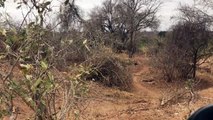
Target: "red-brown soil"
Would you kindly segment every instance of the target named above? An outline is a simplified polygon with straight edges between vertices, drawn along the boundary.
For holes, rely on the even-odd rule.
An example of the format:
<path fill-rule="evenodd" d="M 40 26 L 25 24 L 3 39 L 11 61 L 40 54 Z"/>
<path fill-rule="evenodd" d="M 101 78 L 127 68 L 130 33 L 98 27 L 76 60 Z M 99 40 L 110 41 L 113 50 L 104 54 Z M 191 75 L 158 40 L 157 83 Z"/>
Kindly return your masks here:
<path fill-rule="evenodd" d="M 168 83 L 164 82 L 160 76 L 158 71 L 153 69 L 149 64 L 149 59 L 143 55 L 138 55 L 131 60 L 138 64 L 129 65 L 129 71 L 132 75 L 133 79 L 133 84 L 134 88 L 129 92 L 121 91 L 115 88 L 110 88 L 103 86 L 98 83 L 94 82 L 89 82 L 89 91 L 85 98 L 83 102 L 79 103 L 79 107 L 75 111 L 79 112 L 78 119 L 83 120 L 184 120 L 194 111 L 203 106 L 213 103 L 213 59 L 209 59 L 209 63 L 202 65 L 198 72 L 199 83 L 195 87 L 195 95 L 194 99 L 192 99 L 186 88 L 184 82 L 178 82 Z M 20 109 L 20 115 L 18 116 L 18 120 L 28 119 L 32 114 L 29 109 L 21 102 L 17 102 L 16 104 Z M 128 58 L 124 54 L 122 57 Z M 6 120 L 9 118 L 4 118 Z"/>
<path fill-rule="evenodd" d="M 192 101 L 190 95 L 187 91 L 184 86 L 186 86 L 184 82 L 167 83 L 162 80 L 159 76 L 159 72 L 150 67 L 150 63 L 148 58 L 141 55 L 135 56 L 132 60 L 138 64 L 128 67 L 133 77 L 133 81 L 134 87 L 131 92 L 127 92 L 121 91 L 111 88 L 107 88 L 102 86 L 95 83 L 91 84 L 90 92 L 87 101 L 83 103 L 86 107 L 84 109 L 81 113 L 80 119 L 95 120 L 184 120 L 194 111 L 203 106 L 213 103 L 213 69 L 212 64 L 208 63 L 208 64 L 202 66 L 204 70 L 201 70 L 198 73 L 198 77 L 200 80 L 199 84 L 195 86 L 195 96 Z M 204 71 L 208 68 L 209 71 Z M 209 62 L 213 62 L 212 60 Z"/>

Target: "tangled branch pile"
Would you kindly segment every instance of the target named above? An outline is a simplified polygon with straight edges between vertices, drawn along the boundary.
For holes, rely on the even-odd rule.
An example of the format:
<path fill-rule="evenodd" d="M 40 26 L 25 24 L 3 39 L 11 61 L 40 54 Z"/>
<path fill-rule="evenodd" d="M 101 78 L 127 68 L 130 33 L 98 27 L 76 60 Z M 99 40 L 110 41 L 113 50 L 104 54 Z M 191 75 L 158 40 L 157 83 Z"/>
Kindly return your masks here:
<path fill-rule="evenodd" d="M 89 66 L 89 71 L 88 73 L 83 75 L 84 79 L 89 80 L 93 80 L 98 81 L 102 83 L 107 86 L 112 87 L 117 87 L 122 90 L 130 90 L 132 87 L 132 78 L 128 71 L 125 67 L 125 65 L 124 61 L 123 61 L 114 55 L 113 54 L 110 50 L 106 49 L 104 49 L 96 53 L 94 53 L 94 55 L 84 63 L 83 62 L 84 66 Z"/>

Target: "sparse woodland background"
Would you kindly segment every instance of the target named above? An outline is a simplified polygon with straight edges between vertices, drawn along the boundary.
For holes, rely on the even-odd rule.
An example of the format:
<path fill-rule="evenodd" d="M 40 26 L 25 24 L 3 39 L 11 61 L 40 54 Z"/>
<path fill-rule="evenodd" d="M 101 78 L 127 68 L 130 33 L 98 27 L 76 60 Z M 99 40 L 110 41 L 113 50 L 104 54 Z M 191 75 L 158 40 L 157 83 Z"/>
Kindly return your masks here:
<path fill-rule="evenodd" d="M 20 13 L 23 17 L 23 21 L 15 21 L 6 13 L 0 12 L 0 62 L 6 64 L 11 68 L 4 71 L 3 67 L 0 71 L 0 118 L 9 115 L 11 119 L 15 120 L 17 116 L 17 111 L 14 105 L 14 100 L 18 99 L 24 102 L 34 113 L 32 119 L 41 120 L 64 120 L 69 119 L 70 112 L 75 108 L 77 103 L 83 100 L 88 91 L 88 81 L 96 81 L 108 87 L 115 87 L 121 90 L 129 91 L 133 88 L 132 81 L 132 77 L 127 68 L 128 64 L 137 64 L 123 59 L 118 55 L 122 53 L 128 54 L 130 60 L 135 54 L 142 53 L 147 55 L 150 59 L 150 64 L 155 68 L 160 70 L 160 74 L 166 82 L 181 81 L 190 81 L 190 83 L 196 80 L 196 71 L 200 65 L 213 55 L 213 36 L 212 27 L 213 17 L 207 10 L 213 10 L 213 1 L 196 0 L 194 4 L 190 6 L 186 5 L 180 5 L 178 9 L 179 14 L 172 19 L 177 22 L 167 31 L 158 32 L 157 29 L 160 23 L 157 14 L 164 1 L 156 0 L 107 0 L 103 2 L 102 6 L 94 9 L 89 15 L 89 19 L 84 19 L 79 8 L 75 3 L 75 0 L 65 0 L 61 3 L 59 11 L 57 11 L 57 16 L 51 16 L 54 11 L 50 1 L 46 0 L 16 0 L 17 5 L 17 9 L 26 9 L 28 14 Z M 71 72 L 72 74 L 57 75 L 58 71 Z M 6 0 L 0 0 L 0 5 L 4 10 Z M 152 32 L 146 32 L 148 28 Z M 77 117 L 78 113 L 73 113 Z M 20 69 L 20 72 L 14 72 Z"/>

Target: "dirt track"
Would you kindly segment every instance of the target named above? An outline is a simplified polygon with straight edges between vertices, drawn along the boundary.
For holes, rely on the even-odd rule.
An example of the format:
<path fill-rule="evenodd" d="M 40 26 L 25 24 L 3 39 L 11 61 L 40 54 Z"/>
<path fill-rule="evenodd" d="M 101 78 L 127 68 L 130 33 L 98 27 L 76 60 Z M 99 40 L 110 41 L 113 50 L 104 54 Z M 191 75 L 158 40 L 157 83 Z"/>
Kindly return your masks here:
<path fill-rule="evenodd" d="M 121 91 L 115 88 L 111 88 L 105 87 L 95 82 L 90 82 L 90 90 L 85 100 L 80 103 L 78 107 L 75 111 L 80 112 L 79 116 L 78 116 L 80 120 L 186 120 L 187 116 L 192 112 L 202 106 L 213 103 L 213 76 L 212 72 L 213 67 L 208 64 L 202 67 L 210 69 L 210 72 L 203 69 L 199 70 L 198 76 L 201 80 L 199 84 L 195 87 L 196 91 L 195 90 L 196 95 L 194 101 L 190 101 L 190 94 L 186 93 L 187 91 L 184 86 L 184 83 L 173 83 L 167 84 L 158 76 L 157 71 L 150 67 L 148 61 L 150 60 L 142 55 L 140 55 L 132 59 L 138 64 L 129 66 L 129 70 L 133 77 L 133 83 L 134 87 L 132 91 L 129 92 Z M 20 115 L 18 116 L 18 120 L 22 120 L 28 118 L 32 113 L 29 109 L 22 104 L 24 103 L 18 103 L 17 105 L 20 109 Z"/>
<path fill-rule="evenodd" d="M 85 103 L 87 107 L 82 111 L 82 116 L 80 116 L 80 119 L 96 120 L 186 120 L 186 119 L 190 113 L 202 106 L 213 103 L 213 94 L 209 94 L 213 92 L 213 77 L 211 73 L 199 72 L 199 77 L 201 80 L 199 85 L 195 87 L 196 89 L 196 95 L 192 101 L 190 95 L 185 88 L 183 83 L 175 83 L 165 84 L 157 75 L 152 69 L 148 65 L 148 59 L 143 56 L 138 56 L 133 59 L 139 64 L 135 66 L 130 66 L 130 70 L 133 76 L 133 80 L 134 88 L 132 92 L 125 92 L 110 88 L 106 88 L 96 83 L 92 84 L 89 98 Z"/>

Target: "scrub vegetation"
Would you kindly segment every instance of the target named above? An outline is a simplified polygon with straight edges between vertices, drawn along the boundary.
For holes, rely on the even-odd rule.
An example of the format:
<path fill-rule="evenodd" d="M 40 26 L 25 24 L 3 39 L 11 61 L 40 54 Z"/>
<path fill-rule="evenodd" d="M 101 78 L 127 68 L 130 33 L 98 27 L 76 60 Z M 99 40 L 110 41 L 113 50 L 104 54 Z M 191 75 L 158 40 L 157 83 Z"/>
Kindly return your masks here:
<path fill-rule="evenodd" d="M 102 5 L 92 10 L 86 19 L 82 14 L 82 10 L 76 5 L 76 0 L 61 0 L 59 9 L 54 8 L 53 1 L 45 0 L 15 0 L 16 8 L 23 17 L 21 21 L 16 21 L 10 14 L 0 11 L 0 119 L 21 120 L 25 119 L 44 120 L 113 119 L 123 119 L 154 120 L 158 119 L 171 120 L 169 119 L 180 120 L 187 119 L 192 112 L 200 107 L 213 102 L 213 62 L 213 31 L 212 33 L 213 17 L 209 12 L 213 9 L 213 1 L 197 0 L 191 5 L 180 5 L 177 10 L 179 14 L 173 17 L 174 25 L 167 31 L 157 31 L 161 21 L 157 15 L 164 3 L 159 0 L 105 0 Z M 2 10 L 6 9 L 8 0 L 0 0 L 0 9 Z"/>

